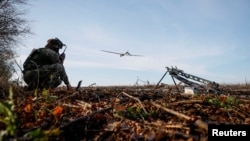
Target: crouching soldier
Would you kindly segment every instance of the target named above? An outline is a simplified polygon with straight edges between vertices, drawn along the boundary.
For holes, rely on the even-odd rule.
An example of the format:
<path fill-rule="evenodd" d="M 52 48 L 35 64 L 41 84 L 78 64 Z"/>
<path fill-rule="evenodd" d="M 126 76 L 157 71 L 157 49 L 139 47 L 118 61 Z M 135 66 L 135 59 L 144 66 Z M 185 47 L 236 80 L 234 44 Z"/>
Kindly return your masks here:
<path fill-rule="evenodd" d="M 72 88 L 71 86 L 63 64 L 65 57 L 65 53 L 59 54 L 59 50 L 63 48 L 63 46 L 66 46 L 57 38 L 53 38 L 55 39 L 49 39 L 47 42 L 46 46 L 43 48 L 33 49 L 32 51 L 25 61 L 23 65 L 24 70 L 23 71 L 23 78 L 25 82 L 28 86 L 27 85 L 27 90 L 33 90 L 37 88 L 47 88 L 45 89 L 51 88 L 55 88 L 59 86 L 62 82 L 63 81 L 66 85 L 68 90 L 71 90 Z"/>

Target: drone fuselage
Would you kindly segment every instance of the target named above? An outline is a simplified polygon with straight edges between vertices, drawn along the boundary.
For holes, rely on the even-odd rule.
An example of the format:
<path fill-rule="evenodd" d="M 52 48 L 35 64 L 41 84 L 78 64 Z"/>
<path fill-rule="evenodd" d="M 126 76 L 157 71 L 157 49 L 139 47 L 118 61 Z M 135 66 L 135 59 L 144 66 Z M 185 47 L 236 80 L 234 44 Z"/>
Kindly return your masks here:
<path fill-rule="evenodd" d="M 120 54 L 120 58 L 121 57 L 125 56 L 125 54 Z"/>

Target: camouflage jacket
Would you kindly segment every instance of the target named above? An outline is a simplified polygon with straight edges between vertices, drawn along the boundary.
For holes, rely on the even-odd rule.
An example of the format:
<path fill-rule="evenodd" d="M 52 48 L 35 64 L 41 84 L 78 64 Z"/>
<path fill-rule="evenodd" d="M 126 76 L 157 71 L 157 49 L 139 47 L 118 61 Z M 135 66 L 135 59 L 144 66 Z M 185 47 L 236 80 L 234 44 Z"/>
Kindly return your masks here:
<path fill-rule="evenodd" d="M 23 65 L 24 70 L 22 71 L 24 72 L 30 70 L 38 69 L 43 66 L 46 65 L 50 65 L 59 63 L 62 64 L 62 62 L 59 57 L 60 56 L 59 53 L 56 52 L 51 49 L 47 48 L 39 48 L 37 49 L 33 49 L 32 51 L 25 61 Z M 69 84 L 68 78 L 66 73 L 64 69 L 61 75 L 62 77 L 62 78 L 65 83 L 65 84 Z"/>

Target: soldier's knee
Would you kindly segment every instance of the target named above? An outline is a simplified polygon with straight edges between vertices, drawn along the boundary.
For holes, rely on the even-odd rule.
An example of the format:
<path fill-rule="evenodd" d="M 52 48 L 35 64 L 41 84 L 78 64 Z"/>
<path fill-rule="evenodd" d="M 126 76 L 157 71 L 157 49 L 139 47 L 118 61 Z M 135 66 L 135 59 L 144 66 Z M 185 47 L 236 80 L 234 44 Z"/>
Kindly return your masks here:
<path fill-rule="evenodd" d="M 62 64 L 58 63 L 56 64 L 55 65 L 56 70 L 60 72 L 63 71 L 64 68 Z"/>
<path fill-rule="evenodd" d="M 31 71 L 27 71 L 23 73 L 23 78 L 26 83 L 28 83 L 32 81 L 35 81 L 37 77 L 37 71 L 29 70 Z"/>

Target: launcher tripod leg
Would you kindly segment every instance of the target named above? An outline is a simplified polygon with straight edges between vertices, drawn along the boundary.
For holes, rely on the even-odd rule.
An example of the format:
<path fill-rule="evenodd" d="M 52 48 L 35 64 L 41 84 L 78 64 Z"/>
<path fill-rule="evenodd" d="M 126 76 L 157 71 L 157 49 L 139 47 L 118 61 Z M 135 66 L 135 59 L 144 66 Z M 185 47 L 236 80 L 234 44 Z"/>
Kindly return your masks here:
<path fill-rule="evenodd" d="M 168 72 L 168 69 L 162 77 L 157 84 L 154 89 L 156 89 L 162 80 Z"/>
<path fill-rule="evenodd" d="M 175 80 L 174 79 L 172 75 L 171 77 L 172 79 L 175 85 L 175 86 L 179 93 L 180 93 L 180 91 L 177 85 L 176 84 Z"/>

